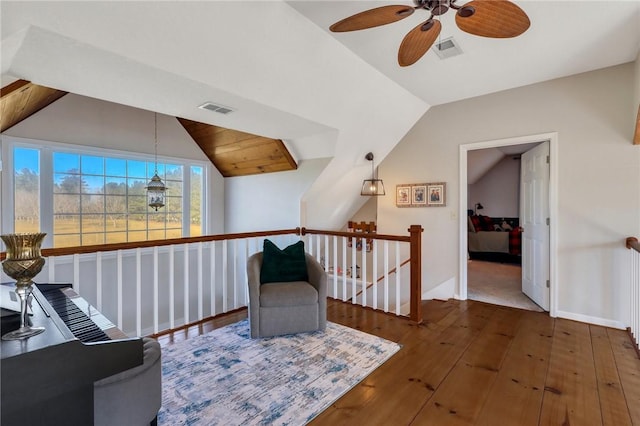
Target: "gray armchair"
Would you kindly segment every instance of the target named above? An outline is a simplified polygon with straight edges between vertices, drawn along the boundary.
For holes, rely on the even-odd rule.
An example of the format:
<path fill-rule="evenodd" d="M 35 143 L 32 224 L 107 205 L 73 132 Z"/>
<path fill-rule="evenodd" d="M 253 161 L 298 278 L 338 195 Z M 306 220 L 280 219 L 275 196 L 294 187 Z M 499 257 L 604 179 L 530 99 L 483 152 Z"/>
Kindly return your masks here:
<path fill-rule="evenodd" d="M 260 279 L 260 274 L 262 263 L 263 255 L 260 251 L 249 258 L 247 264 L 249 295 L 249 319 L 252 338 L 290 334 L 320 330 L 325 330 L 326 322 L 327 277 L 323 267 L 311 256 L 305 253 L 308 277 L 308 281 L 280 282 L 261 284 Z"/>

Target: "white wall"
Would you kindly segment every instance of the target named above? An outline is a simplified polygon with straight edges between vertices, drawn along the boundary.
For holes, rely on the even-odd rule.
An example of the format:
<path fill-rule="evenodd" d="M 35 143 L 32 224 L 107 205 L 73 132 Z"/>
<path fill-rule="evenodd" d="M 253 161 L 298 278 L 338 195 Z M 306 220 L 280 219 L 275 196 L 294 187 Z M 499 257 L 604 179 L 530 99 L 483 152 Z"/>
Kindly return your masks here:
<path fill-rule="evenodd" d="M 20 123 L 7 130 L 4 134 L 24 138 L 104 148 L 135 153 L 154 155 L 154 116 L 152 112 L 72 94 L 68 94 Z M 198 146 L 174 117 L 158 114 L 158 157 L 166 156 L 210 162 Z M 208 167 L 209 198 L 213 198 L 208 209 L 209 234 L 223 233 L 224 215 L 224 180 L 215 167 Z"/>
<path fill-rule="evenodd" d="M 232 233 L 273 230 L 294 228 L 301 225 L 301 197 L 322 172 L 331 160 L 327 158 L 302 161 L 299 165 L 297 170 L 282 172 L 229 178 L 225 178 L 225 216 L 226 220 L 225 233 Z"/>
<path fill-rule="evenodd" d="M 425 230 L 423 237 L 423 291 L 427 291 L 451 280 L 458 280 L 459 233 L 457 214 L 459 207 L 459 146 L 463 144 L 558 131 L 558 155 L 555 159 L 559 171 L 558 180 L 558 280 L 553 284 L 558 290 L 558 316 L 578 316 L 600 322 L 615 321 L 626 322 L 627 310 L 626 299 L 628 266 L 628 253 L 623 244 L 625 236 L 640 234 L 638 215 L 640 209 L 640 149 L 630 143 L 628 130 L 633 124 L 628 113 L 632 105 L 633 63 L 613 67 L 431 108 L 381 164 L 380 172 L 391 189 L 398 183 L 447 181 L 447 206 L 443 208 L 396 209 L 393 196 L 380 198 L 378 205 L 379 231 L 385 233 L 404 233 L 410 224 L 421 224 Z"/>
<path fill-rule="evenodd" d="M 468 194 L 467 209 L 473 209 L 475 204 L 479 203 L 483 205 L 484 209 L 478 211 L 478 214 L 493 217 L 519 217 L 519 191 L 520 169 L 520 161 L 515 159 L 510 155 L 505 157 L 492 168 L 479 180 L 474 184 L 468 186 Z"/>

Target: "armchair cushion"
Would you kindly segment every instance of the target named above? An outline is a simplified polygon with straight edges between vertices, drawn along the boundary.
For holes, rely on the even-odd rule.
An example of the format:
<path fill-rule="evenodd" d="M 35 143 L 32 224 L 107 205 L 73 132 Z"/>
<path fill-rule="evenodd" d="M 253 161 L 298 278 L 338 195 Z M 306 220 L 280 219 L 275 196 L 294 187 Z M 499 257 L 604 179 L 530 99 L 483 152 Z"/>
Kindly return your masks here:
<path fill-rule="evenodd" d="M 318 291 L 310 284 L 306 282 L 284 282 L 282 283 L 270 283 L 261 286 L 260 295 L 260 306 L 265 307 L 297 306 L 318 304 Z"/>
<path fill-rule="evenodd" d="M 263 245 L 263 259 L 260 274 L 260 284 L 279 282 L 308 281 L 308 275 L 303 241 L 299 241 L 281 250 L 275 244 L 266 238 Z"/>

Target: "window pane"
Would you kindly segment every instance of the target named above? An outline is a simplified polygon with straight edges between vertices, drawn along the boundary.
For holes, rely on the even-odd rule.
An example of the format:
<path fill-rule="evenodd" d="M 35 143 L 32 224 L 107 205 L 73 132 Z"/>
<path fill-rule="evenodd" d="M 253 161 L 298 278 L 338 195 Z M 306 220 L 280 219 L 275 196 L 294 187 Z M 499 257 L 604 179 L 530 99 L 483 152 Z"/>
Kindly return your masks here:
<path fill-rule="evenodd" d="M 83 214 L 88 213 L 104 213 L 105 206 L 104 205 L 105 199 L 104 201 L 104 196 L 100 195 L 81 195 L 81 211 Z"/>
<path fill-rule="evenodd" d="M 166 197 L 165 200 L 165 208 L 167 212 L 181 212 L 182 208 L 182 200 L 180 197 L 176 197 L 170 196 L 172 197 Z"/>
<path fill-rule="evenodd" d="M 182 181 L 183 179 L 183 167 L 179 165 L 166 164 L 165 166 L 166 174 L 166 179 L 171 180 L 177 180 Z"/>
<path fill-rule="evenodd" d="M 161 230 L 150 230 L 149 233 L 149 240 L 156 240 L 165 239 L 165 230 L 163 229 Z"/>
<path fill-rule="evenodd" d="M 83 214 L 81 217 L 82 232 L 83 234 L 87 233 L 104 232 L 105 219 L 104 215 L 100 214 Z"/>
<path fill-rule="evenodd" d="M 129 232 L 128 235 L 129 241 L 146 241 L 147 239 L 147 232 L 145 231 L 138 231 L 134 232 Z"/>
<path fill-rule="evenodd" d="M 14 148 L 14 232 L 40 232 L 40 164 L 39 151 L 35 149 L 19 148 Z"/>
<path fill-rule="evenodd" d="M 146 204 L 147 198 L 146 196 L 128 196 L 128 212 L 136 214 L 143 214 L 147 212 L 148 205 Z"/>
<path fill-rule="evenodd" d="M 180 238 L 182 237 L 182 229 L 180 228 L 178 229 L 167 229 L 166 233 L 166 237 L 167 239 Z"/>
<path fill-rule="evenodd" d="M 76 234 L 77 235 L 54 235 L 54 247 L 65 247 L 80 246 L 80 235 Z"/>
<path fill-rule="evenodd" d="M 53 166 L 54 172 L 61 173 L 78 173 L 80 169 L 79 159 L 79 155 L 75 154 L 55 152 L 53 155 Z"/>
<path fill-rule="evenodd" d="M 83 187 L 87 185 L 83 180 L 80 174 L 54 174 L 54 193 L 65 193 L 69 194 L 71 193 L 76 194 L 80 193 Z"/>
<path fill-rule="evenodd" d="M 89 156 L 83 155 L 81 158 L 81 170 L 82 174 L 99 175 L 104 175 L 104 157 Z"/>
<path fill-rule="evenodd" d="M 84 184 L 82 188 L 83 193 L 100 194 L 104 192 L 104 177 L 100 176 L 84 176 L 83 174 L 82 179 Z"/>
<path fill-rule="evenodd" d="M 105 242 L 105 234 L 102 232 L 98 233 L 83 233 L 81 237 L 82 241 L 82 245 L 89 245 L 104 244 Z"/>
<path fill-rule="evenodd" d="M 133 231 L 146 230 L 147 224 L 144 215 L 129 215 L 127 221 L 128 230 Z"/>
<path fill-rule="evenodd" d="M 126 183 L 126 178 L 108 177 L 105 180 L 105 194 L 114 194 L 125 195 L 127 190 Z"/>
<path fill-rule="evenodd" d="M 200 236 L 204 233 L 202 231 L 201 212 L 202 194 L 203 168 L 198 166 L 191 166 L 190 185 L 191 185 L 190 192 L 190 236 Z"/>
<path fill-rule="evenodd" d="M 128 191 L 128 195 L 143 195 L 146 199 L 146 188 L 147 182 L 143 179 L 127 179 Z"/>
<path fill-rule="evenodd" d="M 146 178 L 146 162 L 141 161 L 127 160 L 127 176 L 130 177 Z"/>
<path fill-rule="evenodd" d="M 168 180 L 164 182 L 167 189 L 167 196 L 182 197 L 182 181 L 176 181 Z"/>
<path fill-rule="evenodd" d="M 121 159 L 105 158 L 106 170 L 106 175 L 110 176 L 125 177 L 127 174 L 126 160 Z"/>
<path fill-rule="evenodd" d="M 127 242 L 127 236 L 126 232 L 115 232 L 113 233 L 107 233 L 106 236 L 106 243 L 109 244 L 120 243 Z"/>
<path fill-rule="evenodd" d="M 105 198 L 105 212 L 109 214 L 116 213 L 126 213 L 127 209 L 126 202 L 126 196 L 121 196 L 115 195 L 111 196 L 107 195 Z"/>
<path fill-rule="evenodd" d="M 105 219 L 105 228 L 107 232 L 122 232 L 126 231 L 127 227 L 127 222 L 125 214 L 117 215 L 119 214 L 109 214 Z M 126 241 L 126 235 L 125 238 L 122 242 Z"/>
<path fill-rule="evenodd" d="M 54 204 L 54 214 L 76 213 L 80 213 L 80 195 L 70 194 L 54 194 L 53 200 Z"/>
<path fill-rule="evenodd" d="M 54 214 L 54 234 L 72 234 L 80 232 L 80 215 L 64 214 Z"/>
<path fill-rule="evenodd" d="M 158 177 L 159 175 L 164 181 L 165 177 L 165 165 L 161 163 L 149 162 L 147 162 L 147 179 L 151 179 L 151 177 L 155 174 L 156 170 L 157 170 Z"/>

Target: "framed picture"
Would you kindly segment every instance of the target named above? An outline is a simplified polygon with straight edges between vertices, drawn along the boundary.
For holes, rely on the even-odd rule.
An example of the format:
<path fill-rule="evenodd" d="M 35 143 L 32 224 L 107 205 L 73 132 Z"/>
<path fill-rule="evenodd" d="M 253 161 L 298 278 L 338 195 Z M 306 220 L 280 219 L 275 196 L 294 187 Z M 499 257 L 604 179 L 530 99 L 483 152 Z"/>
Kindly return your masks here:
<path fill-rule="evenodd" d="M 411 185 L 411 202 L 412 206 L 427 206 L 427 186 L 428 185 L 424 184 Z"/>
<path fill-rule="evenodd" d="M 412 198 L 411 185 L 396 185 L 396 207 L 410 207 Z"/>
<path fill-rule="evenodd" d="M 437 207 L 440 206 L 446 206 L 446 182 L 439 182 L 437 183 L 431 183 L 427 184 L 426 193 L 427 202 L 427 206 Z"/>

